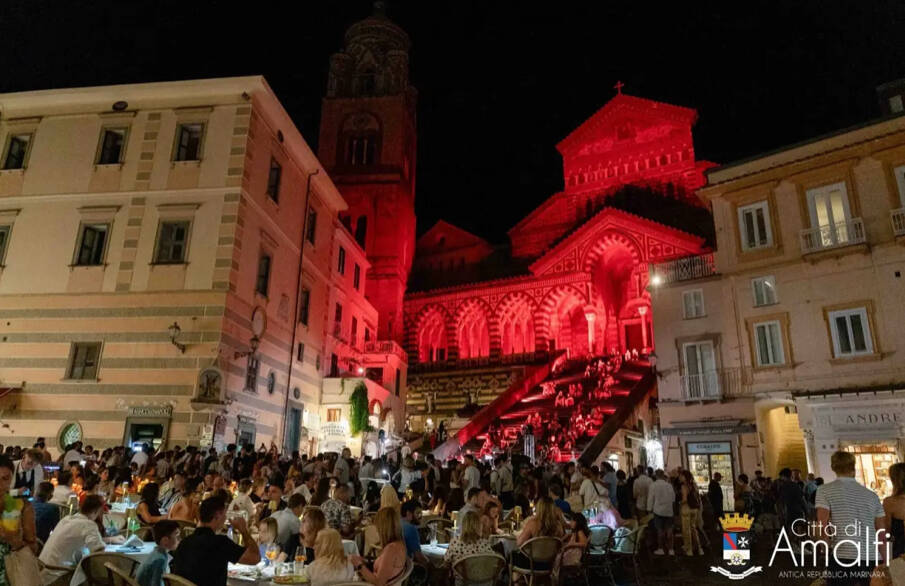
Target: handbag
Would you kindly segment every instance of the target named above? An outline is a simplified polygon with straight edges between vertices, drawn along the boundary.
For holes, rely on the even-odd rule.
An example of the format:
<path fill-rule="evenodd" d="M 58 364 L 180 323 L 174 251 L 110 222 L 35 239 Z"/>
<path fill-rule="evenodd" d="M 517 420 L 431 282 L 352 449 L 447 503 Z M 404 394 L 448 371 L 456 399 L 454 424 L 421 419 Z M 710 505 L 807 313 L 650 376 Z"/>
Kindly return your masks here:
<path fill-rule="evenodd" d="M 7 554 L 4 558 L 8 583 L 12 586 L 42 586 L 41 575 L 42 568 L 39 561 L 30 548 L 26 546 Z"/>

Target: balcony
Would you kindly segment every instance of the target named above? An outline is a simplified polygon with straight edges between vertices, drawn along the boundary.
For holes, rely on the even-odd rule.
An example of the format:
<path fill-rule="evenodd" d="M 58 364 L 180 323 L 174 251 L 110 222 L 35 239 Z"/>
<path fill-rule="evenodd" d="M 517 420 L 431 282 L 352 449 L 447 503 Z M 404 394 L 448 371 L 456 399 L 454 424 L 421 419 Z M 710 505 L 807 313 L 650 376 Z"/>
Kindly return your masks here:
<path fill-rule="evenodd" d="M 861 218 L 855 218 L 845 221 L 809 229 L 802 230 L 800 234 L 802 254 L 804 255 L 827 250 L 866 243 L 866 235 Z"/>
<path fill-rule="evenodd" d="M 905 208 L 900 208 L 891 211 L 890 216 L 894 234 L 896 237 L 905 236 Z"/>
<path fill-rule="evenodd" d="M 686 402 L 701 401 L 713 401 L 742 396 L 749 394 L 752 380 L 752 374 L 749 368 L 724 368 L 697 374 L 689 374 L 681 375 L 681 400 Z"/>
<path fill-rule="evenodd" d="M 650 281 L 654 286 L 694 280 L 711 277 L 717 275 L 713 253 L 684 257 L 661 263 L 651 265 L 650 272 Z"/>
<path fill-rule="evenodd" d="M 407 354 L 405 351 L 399 344 L 392 340 L 383 340 L 379 341 L 373 341 L 365 342 L 364 347 L 364 354 L 394 354 L 404 362 L 407 362 L 408 358 Z"/>
<path fill-rule="evenodd" d="M 455 360 L 443 360 L 424 362 L 416 362 L 410 365 L 409 373 L 441 372 L 446 371 L 465 370 L 482 368 L 529 364 L 536 365 L 549 361 L 551 357 L 549 352 L 545 351 L 532 352 L 503 355 L 479 357 Z"/>

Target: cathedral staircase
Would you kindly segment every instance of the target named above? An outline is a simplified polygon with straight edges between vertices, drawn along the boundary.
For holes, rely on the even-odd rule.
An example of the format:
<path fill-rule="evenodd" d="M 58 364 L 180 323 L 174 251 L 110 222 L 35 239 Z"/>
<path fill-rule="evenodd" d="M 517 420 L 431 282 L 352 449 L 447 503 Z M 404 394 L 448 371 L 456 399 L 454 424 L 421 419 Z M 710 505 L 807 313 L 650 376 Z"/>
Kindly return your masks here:
<path fill-rule="evenodd" d="M 525 377 L 476 414 L 457 434 L 434 451 L 436 458 L 447 459 L 455 456 L 461 451 L 480 452 L 486 440 L 488 429 L 492 426 L 507 440 L 515 440 L 530 416 L 539 412 L 543 428 L 555 418 L 563 429 L 568 429 L 579 405 L 586 411 L 598 406 L 604 415 L 602 426 L 589 425 L 585 435 L 576 442 L 571 451 L 561 451 L 558 460 L 563 461 L 580 459 L 593 462 L 642 401 L 655 387 L 655 379 L 646 360 L 629 361 L 613 374 L 616 383 L 610 387 L 610 397 L 594 400 L 588 390 L 596 386 L 596 380 L 584 377 L 590 359 L 572 359 L 564 363 L 554 376 L 551 371 L 552 363 L 528 371 Z M 558 391 L 566 391 L 571 384 L 578 384 L 586 388 L 584 398 L 576 402 L 576 407 L 555 406 L 555 396 L 544 396 L 542 385 L 546 383 L 553 383 Z M 521 449 L 521 445 L 512 445 L 514 453 Z M 542 438 L 543 430 L 536 430 L 535 434 Z M 539 441 L 535 449 L 542 447 Z"/>

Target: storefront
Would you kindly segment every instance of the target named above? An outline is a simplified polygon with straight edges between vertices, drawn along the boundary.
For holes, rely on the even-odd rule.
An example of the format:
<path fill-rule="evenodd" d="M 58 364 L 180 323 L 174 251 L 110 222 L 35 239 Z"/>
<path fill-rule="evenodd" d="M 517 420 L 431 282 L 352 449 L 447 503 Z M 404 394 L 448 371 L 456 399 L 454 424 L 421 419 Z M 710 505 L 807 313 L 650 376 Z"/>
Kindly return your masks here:
<path fill-rule="evenodd" d="M 891 490 L 888 474 L 889 467 L 894 463 L 902 461 L 905 454 L 905 391 L 860 392 L 856 391 L 842 394 L 826 395 L 803 395 L 795 397 L 804 434 L 809 469 L 827 481 L 836 478 L 830 467 L 830 458 L 836 450 L 848 451 L 856 455 L 856 478 L 865 486 L 875 491 L 881 498 L 889 495 Z"/>
<path fill-rule="evenodd" d="M 699 422 L 682 425 L 678 424 L 663 429 L 663 445 L 667 469 L 673 469 L 680 466 L 691 472 L 700 491 L 706 492 L 714 474 L 720 473 L 724 510 L 731 511 L 734 507 L 734 480 L 740 474 L 747 471 L 749 476 L 757 466 L 757 446 L 756 429 L 755 424 L 734 420 L 719 422 Z"/>

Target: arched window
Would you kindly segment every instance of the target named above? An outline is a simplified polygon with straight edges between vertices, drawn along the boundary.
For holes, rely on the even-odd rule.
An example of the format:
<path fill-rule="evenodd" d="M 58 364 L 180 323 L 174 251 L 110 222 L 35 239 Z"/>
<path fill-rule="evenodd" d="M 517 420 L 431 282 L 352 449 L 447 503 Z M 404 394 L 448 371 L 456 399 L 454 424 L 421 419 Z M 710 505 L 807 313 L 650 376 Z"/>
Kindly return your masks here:
<path fill-rule="evenodd" d="M 462 313 L 458 326 L 458 343 L 459 357 L 463 359 L 489 356 L 490 352 L 489 335 L 489 329 L 487 317 L 479 305 L 472 305 Z"/>
<path fill-rule="evenodd" d="M 445 361 L 447 357 L 447 345 L 446 324 L 443 313 L 435 309 L 429 312 L 422 320 L 418 332 L 418 348 L 419 362 L 426 363 L 426 362 Z"/>
<path fill-rule="evenodd" d="M 356 220 L 355 235 L 355 240 L 364 250 L 365 246 L 367 227 L 367 216 L 361 216 Z"/>
<path fill-rule="evenodd" d="M 365 113 L 359 113 L 349 117 L 345 122 L 342 128 L 342 135 L 341 144 L 343 149 L 342 159 L 345 164 L 353 166 L 364 166 L 376 164 L 379 160 L 380 140 L 380 128 L 377 119 L 372 115 Z"/>

